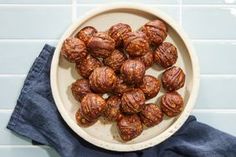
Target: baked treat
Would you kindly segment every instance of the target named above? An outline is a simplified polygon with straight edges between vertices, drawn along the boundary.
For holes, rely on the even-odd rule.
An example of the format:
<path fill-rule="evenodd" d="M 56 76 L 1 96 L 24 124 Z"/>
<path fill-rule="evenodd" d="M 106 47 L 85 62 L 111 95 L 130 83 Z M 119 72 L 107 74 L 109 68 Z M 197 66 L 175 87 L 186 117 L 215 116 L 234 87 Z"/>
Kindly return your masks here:
<path fill-rule="evenodd" d="M 131 114 L 140 112 L 144 106 L 145 104 L 145 98 L 144 94 L 141 89 L 135 88 L 137 89 L 134 89 L 130 91 L 126 92 L 123 94 L 121 99 L 122 103 L 121 105 L 122 109 L 123 112 Z"/>
<path fill-rule="evenodd" d="M 154 62 L 154 59 L 153 52 L 150 50 L 148 51 L 142 56 L 134 58 L 135 59 L 137 59 L 143 62 L 147 70 L 149 68 L 153 65 Z"/>
<path fill-rule="evenodd" d="M 110 56 L 104 59 L 104 64 L 110 67 L 116 72 L 118 73 L 120 70 L 121 65 L 123 64 L 126 59 L 127 61 L 127 56 L 122 52 L 116 49 L 111 53 L 111 55 Z"/>
<path fill-rule="evenodd" d="M 73 84 L 72 82 L 71 90 L 74 97 L 77 101 L 81 101 L 83 97 L 87 94 L 92 92 L 89 86 L 89 84 L 88 80 L 84 79 L 80 79 L 76 80 Z"/>
<path fill-rule="evenodd" d="M 64 42 L 61 49 L 61 53 L 69 62 L 73 62 L 80 61 L 87 56 L 87 51 L 85 43 L 81 40 L 77 38 L 69 37 L 71 38 L 67 38 Z"/>
<path fill-rule="evenodd" d="M 102 64 L 99 60 L 95 58 L 90 55 L 86 55 L 88 56 L 80 62 L 77 62 L 76 65 L 76 69 L 77 71 L 82 77 L 87 78 L 88 78 L 95 68 L 96 69 L 97 67 L 101 67 L 102 65 Z"/>
<path fill-rule="evenodd" d="M 120 135 L 121 139 L 125 141 L 129 141 L 133 139 L 141 134 L 143 130 L 143 127 L 139 117 L 135 114 L 131 115 L 126 115 L 121 118 L 117 123 L 118 130 Z"/>
<path fill-rule="evenodd" d="M 122 116 L 121 112 L 120 111 L 121 101 L 120 97 L 116 96 L 110 96 L 106 101 L 107 106 L 105 111 L 104 112 L 104 116 L 110 121 L 115 121 L 119 120 Z"/>
<path fill-rule="evenodd" d="M 159 93 L 160 89 L 160 81 L 156 78 L 150 75 L 145 75 L 143 79 L 143 83 L 141 84 L 139 88 L 143 91 L 144 94 L 146 99 L 150 99 L 154 97 Z"/>
<path fill-rule="evenodd" d="M 168 91 L 174 91 L 179 89 L 183 87 L 185 82 L 185 75 L 182 69 L 176 66 L 174 66 L 164 71 L 163 75 L 162 73 L 162 79 L 161 77 L 163 88 Z"/>
<path fill-rule="evenodd" d="M 98 32 L 93 26 L 87 26 L 83 28 L 73 37 L 67 38 L 62 45 L 61 54 L 69 61 L 76 64 L 75 66 L 77 71 L 83 78 L 77 80 L 71 84 L 71 91 L 75 99 L 80 102 L 80 107 L 75 114 L 75 118 L 79 126 L 84 127 L 88 127 L 96 123 L 100 116 L 111 122 L 116 122 L 120 136 L 123 141 L 129 141 L 135 138 L 141 134 L 143 130 L 143 126 L 152 127 L 159 124 L 163 119 L 164 114 L 170 117 L 176 116 L 182 112 L 184 103 L 183 99 L 176 91 L 184 86 L 185 82 L 185 75 L 182 69 L 174 65 L 177 61 L 178 57 L 177 48 L 172 44 L 168 42 L 164 42 L 167 36 L 167 25 L 160 19 L 148 22 L 134 33 L 129 25 L 122 23 L 118 23 L 112 26 L 105 32 Z M 165 69 L 160 80 L 156 78 L 158 76 L 145 75 L 145 72 L 155 63 Z M 153 103 L 145 103 L 146 100 L 156 97 L 160 90 L 161 84 L 167 93 L 161 97 L 160 107 Z M 104 94 L 109 97 L 105 100 L 102 96 Z"/>
<path fill-rule="evenodd" d="M 132 57 L 143 56 L 148 50 L 149 52 L 149 45 L 147 37 L 144 33 L 139 31 L 140 32 L 130 32 L 125 34 L 123 38 L 124 44 L 124 48 L 128 54 Z"/>
<path fill-rule="evenodd" d="M 97 120 L 98 119 L 92 120 L 91 121 L 86 119 L 81 112 L 80 108 L 76 113 L 75 117 L 78 125 L 84 127 L 88 127 L 94 124 Z"/>
<path fill-rule="evenodd" d="M 177 52 L 177 48 L 172 44 L 168 42 L 166 42 L 162 43 L 155 51 L 154 54 L 154 58 L 155 62 L 164 68 L 166 68 L 170 67 L 176 63 L 178 56 Z"/>
<path fill-rule="evenodd" d="M 111 68 L 104 66 L 105 67 L 100 67 L 95 69 L 91 74 L 89 78 L 89 83 L 92 90 L 97 93 L 102 93 L 111 92 L 114 88 L 116 84 L 117 78 L 115 73 Z"/>
<path fill-rule="evenodd" d="M 117 80 L 116 84 L 114 88 L 113 93 L 119 96 L 122 96 L 123 94 L 124 93 L 133 89 L 133 88 L 127 85 L 124 81 L 122 77 L 118 77 Z"/>
<path fill-rule="evenodd" d="M 119 24 L 116 24 L 112 26 L 111 27 L 108 31 L 109 36 L 114 39 L 116 43 L 116 47 L 122 46 L 123 44 L 123 36 L 127 33 L 132 31 L 131 27 L 127 24 L 121 23 L 117 23 Z"/>
<path fill-rule="evenodd" d="M 176 91 L 167 93 L 163 96 L 162 95 L 161 102 L 161 106 L 160 104 L 161 109 L 167 116 L 172 117 L 176 116 L 182 112 L 184 103 L 183 99 L 180 94 L 179 94 Z"/>
<path fill-rule="evenodd" d="M 96 57 L 105 58 L 107 57 L 114 51 L 115 47 L 115 42 L 108 34 L 103 32 L 99 32 L 99 33 L 94 34 L 88 42 L 87 47 L 92 56 Z"/>
<path fill-rule="evenodd" d="M 100 95 L 92 93 L 89 93 L 82 99 L 81 103 L 81 107 L 80 107 L 82 115 L 89 121 L 93 121 L 98 119 L 98 117 L 102 115 L 106 107 L 106 102 Z"/>
<path fill-rule="evenodd" d="M 147 23 L 141 28 L 141 31 L 145 33 L 148 38 L 149 42 L 153 45 L 156 45 L 157 46 L 163 42 L 167 36 L 167 27 L 163 21 L 156 19 L 158 20 L 154 20 Z"/>
<path fill-rule="evenodd" d="M 93 35 L 93 34 L 97 33 L 97 31 L 94 27 L 90 26 L 87 26 L 83 28 L 76 34 L 76 37 L 83 41 L 87 46 L 88 42 Z"/>
<path fill-rule="evenodd" d="M 124 81 L 128 84 L 134 84 L 138 85 L 138 84 L 142 83 L 144 75 L 145 75 L 145 66 L 142 61 L 137 60 L 133 60 L 129 59 L 125 61 L 122 65 L 120 71 L 121 75 L 124 79 Z"/>
<path fill-rule="evenodd" d="M 163 113 L 159 108 L 158 106 L 152 103 L 150 104 L 145 105 L 145 106 L 142 110 L 139 115 L 140 115 L 140 118 L 143 124 L 147 127 L 151 127 L 156 125 L 160 123 L 163 119 L 164 114 Z"/>

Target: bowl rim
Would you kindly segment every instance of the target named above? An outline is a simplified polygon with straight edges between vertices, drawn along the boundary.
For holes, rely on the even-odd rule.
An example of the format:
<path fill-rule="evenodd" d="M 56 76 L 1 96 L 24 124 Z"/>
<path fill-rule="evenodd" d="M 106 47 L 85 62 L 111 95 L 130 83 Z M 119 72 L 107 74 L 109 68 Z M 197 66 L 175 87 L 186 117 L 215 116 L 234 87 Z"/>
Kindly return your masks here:
<path fill-rule="evenodd" d="M 87 141 L 97 146 L 108 150 L 117 151 L 122 151 L 126 152 L 139 150 L 151 147 L 162 142 L 168 138 L 172 135 L 182 126 L 189 116 L 194 106 L 198 93 L 200 78 L 200 71 L 197 57 L 195 52 L 187 36 L 180 26 L 177 25 L 176 22 L 167 15 L 158 9 L 154 9 L 148 6 L 142 4 L 126 3 L 115 3 L 111 4 L 104 5 L 96 9 L 92 10 L 88 12 L 82 17 L 78 18 L 66 31 L 60 39 L 56 47 L 51 64 L 50 77 L 51 88 L 52 90 L 52 94 L 59 112 L 63 118 L 70 128 L 82 138 Z M 62 46 L 64 39 L 71 35 L 75 31 L 79 25 L 87 20 L 92 17 L 107 11 L 115 10 L 117 9 L 131 9 L 138 10 L 154 15 L 163 20 L 175 30 L 182 40 L 189 53 L 190 59 L 191 59 L 192 67 L 193 71 L 192 90 L 190 94 L 189 99 L 182 113 L 170 127 L 157 136 L 148 140 L 142 142 L 136 143 L 127 144 L 117 143 L 112 143 L 98 139 L 88 135 L 85 131 L 76 125 L 75 124 L 74 120 L 71 119 L 69 115 L 66 111 L 63 105 L 58 88 L 57 83 L 57 72 L 60 55 L 61 46 Z"/>

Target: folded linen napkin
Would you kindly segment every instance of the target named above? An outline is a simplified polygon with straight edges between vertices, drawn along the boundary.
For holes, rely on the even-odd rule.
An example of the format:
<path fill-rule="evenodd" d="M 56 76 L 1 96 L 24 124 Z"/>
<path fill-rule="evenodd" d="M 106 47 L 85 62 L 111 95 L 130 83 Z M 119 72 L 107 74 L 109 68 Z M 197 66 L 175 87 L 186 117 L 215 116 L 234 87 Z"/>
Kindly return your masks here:
<path fill-rule="evenodd" d="M 50 84 L 50 69 L 51 61 L 55 48 L 46 44 L 40 54 L 35 61 L 28 74 L 25 81 L 13 113 L 7 126 L 7 128 L 19 134 L 29 138 L 39 143 L 53 147 L 62 157 L 118 157 L 122 156 L 137 157 L 236 157 L 236 137 L 230 135 L 222 132 L 209 126 L 196 121 L 195 116 L 190 116 L 183 126 L 175 134 L 165 141 L 160 144 L 150 148 L 134 152 L 113 152 L 99 148 L 87 142 L 74 133 L 63 120 L 57 109 L 52 96 Z"/>

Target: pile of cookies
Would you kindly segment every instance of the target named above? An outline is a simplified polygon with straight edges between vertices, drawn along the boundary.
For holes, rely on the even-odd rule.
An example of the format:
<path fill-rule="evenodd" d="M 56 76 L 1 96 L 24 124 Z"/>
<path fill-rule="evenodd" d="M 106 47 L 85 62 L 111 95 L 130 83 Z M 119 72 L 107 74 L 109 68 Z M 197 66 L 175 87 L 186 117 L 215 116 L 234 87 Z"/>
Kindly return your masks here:
<path fill-rule="evenodd" d="M 184 102 L 180 94 L 177 93 L 177 90 L 183 87 L 185 82 L 185 75 L 183 71 L 180 67 L 174 66 L 178 57 L 177 49 L 173 44 L 163 41 L 166 39 L 168 30 L 166 24 L 162 21 L 158 19 L 147 23 L 137 31 L 133 31 L 129 25 L 123 23 L 119 23 L 112 26 L 105 32 L 98 32 L 94 27 L 90 26 L 85 27 L 78 32 L 74 37 L 70 37 L 65 40 L 62 46 L 61 53 L 69 62 L 75 63 L 75 67 L 77 71 L 83 78 L 75 81 L 71 86 L 72 93 L 75 99 L 80 102 L 80 106 L 75 116 L 79 126 L 84 127 L 88 127 L 94 124 L 101 115 L 108 120 L 116 123 L 122 140 L 129 141 L 141 134 L 143 130 L 143 126 L 152 127 L 159 124 L 163 119 L 164 114 L 170 117 L 177 116 L 183 110 Z M 154 63 L 165 69 L 161 77 L 161 81 L 157 79 L 157 76 L 145 75 L 146 70 L 151 67 Z M 167 91 L 162 97 L 159 106 L 154 103 L 146 103 L 146 100 L 156 97 L 160 90 L 161 86 Z M 107 94 L 110 96 L 107 99 L 103 98 L 103 94 Z"/>

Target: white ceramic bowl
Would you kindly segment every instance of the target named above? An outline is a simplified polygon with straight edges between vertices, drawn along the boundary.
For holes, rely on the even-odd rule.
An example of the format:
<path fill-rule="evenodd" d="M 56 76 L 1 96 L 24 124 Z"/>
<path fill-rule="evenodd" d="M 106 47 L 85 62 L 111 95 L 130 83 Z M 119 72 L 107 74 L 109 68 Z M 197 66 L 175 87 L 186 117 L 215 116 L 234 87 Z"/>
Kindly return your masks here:
<path fill-rule="evenodd" d="M 142 149 L 156 145 L 165 140 L 177 131 L 187 119 L 194 105 L 197 95 L 199 84 L 199 68 L 197 58 L 191 45 L 185 34 L 179 26 L 170 18 L 159 10 L 150 8 L 143 5 L 127 4 L 111 4 L 92 11 L 80 18 L 75 23 L 71 25 L 60 40 L 55 51 L 52 62 L 51 71 L 51 84 L 53 96 L 58 109 L 64 120 L 74 132 L 87 141 L 95 145 L 109 150 L 120 151 L 133 151 Z M 100 31 L 104 31 L 114 24 L 121 22 L 129 24 L 135 31 L 147 22 L 157 18 L 162 19 L 168 26 L 168 36 L 166 40 L 172 42 L 177 47 L 179 56 L 176 65 L 181 67 L 186 74 L 186 79 L 185 86 L 178 91 L 184 98 L 185 106 L 183 112 L 178 117 L 170 118 L 165 117 L 161 124 L 151 128 L 145 129 L 141 135 L 129 142 L 123 142 L 119 137 L 114 123 L 104 124 L 102 120 L 100 120 L 93 126 L 86 128 L 79 127 L 76 123 L 75 118 L 75 112 L 79 107 L 79 103 L 74 100 L 70 89 L 72 81 L 73 82 L 80 77 L 75 70 L 75 65 L 66 61 L 63 57 L 60 56 L 60 52 L 64 39 L 75 34 L 80 29 L 85 26 L 90 25 L 95 27 Z M 146 74 L 151 74 L 157 77 L 164 71 L 157 66 L 155 66 L 146 72 Z M 157 97 L 153 98 L 148 102 L 154 102 L 158 104 L 160 96 L 164 94 L 164 90 L 161 90 Z"/>

